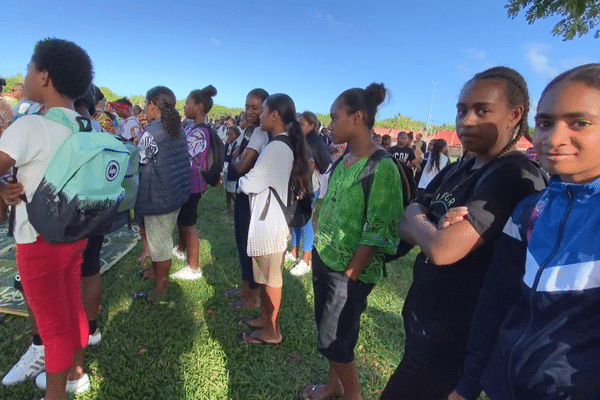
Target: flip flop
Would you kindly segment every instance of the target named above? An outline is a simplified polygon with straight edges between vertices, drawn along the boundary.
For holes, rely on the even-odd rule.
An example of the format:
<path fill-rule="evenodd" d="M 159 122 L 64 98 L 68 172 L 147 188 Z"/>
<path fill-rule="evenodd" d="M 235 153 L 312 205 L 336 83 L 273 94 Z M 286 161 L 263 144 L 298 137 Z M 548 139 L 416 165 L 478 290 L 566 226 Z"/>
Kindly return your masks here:
<path fill-rule="evenodd" d="M 282 341 L 278 342 L 268 342 L 264 340 L 254 336 L 252 334 L 253 331 L 249 331 L 244 333 L 243 333 L 238 336 L 240 339 L 252 345 L 268 345 L 275 346 L 279 345 L 283 342 Z M 248 338 L 252 340 L 257 342 L 252 342 L 247 339 Z"/>
<path fill-rule="evenodd" d="M 137 270 L 134 275 L 137 277 L 139 277 L 145 279 L 155 279 L 153 278 L 147 277 L 145 274 L 148 269 L 142 268 L 138 270 Z"/>
<path fill-rule="evenodd" d="M 162 298 L 154 294 L 152 289 L 150 290 L 143 290 L 138 292 L 134 292 L 130 294 L 130 297 L 134 300 L 141 300 L 149 302 L 155 302 L 165 300 L 165 298 Z"/>
<path fill-rule="evenodd" d="M 242 290 L 241 288 L 233 288 L 228 290 L 227 290 L 222 294 L 226 297 L 240 297 Z"/>
<path fill-rule="evenodd" d="M 258 326 L 256 326 L 249 323 L 250 320 L 257 319 L 253 317 L 241 317 L 243 318 L 238 318 L 236 319 L 236 323 L 241 326 L 247 326 L 251 328 L 257 329 L 261 329 L 264 327 Z"/>
<path fill-rule="evenodd" d="M 309 400 L 314 398 L 312 397 L 317 390 L 321 387 L 325 386 L 325 384 L 321 383 L 317 384 L 310 384 L 305 387 L 299 394 L 299 399 Z"/>
<path fill-rule="evenodd" d="M 230 301 L 229 306 L 235 310 L 241 310 L 249 308 L 253 308 L 258 307 L 258 305 L 254 306 L 244 306 L 243 304 L 244 300 L 236 300 L 238 301 L 231 302 Z"/>

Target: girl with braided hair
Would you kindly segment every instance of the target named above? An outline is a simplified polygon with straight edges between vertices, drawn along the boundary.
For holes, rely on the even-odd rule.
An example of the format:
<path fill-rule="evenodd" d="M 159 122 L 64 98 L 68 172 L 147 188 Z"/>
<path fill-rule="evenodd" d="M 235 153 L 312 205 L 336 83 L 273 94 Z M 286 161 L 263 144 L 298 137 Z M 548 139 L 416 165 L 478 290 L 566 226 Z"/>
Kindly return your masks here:
<path fill-rule="evenodd" d="M 473 319 L 461 380 L 449 400 L 477 399 L 482 388 L 491 400 L 510 399 L 597 399 L 600 392 L 600 280 L 600 237 L 598 233 L 600 214 L 597 210 L 600 196 L 600 63 L 579 66 L 561 74 L 549 83 L 542 93 L 537 109 L 534 145 L 542 166 L 553 175 L 547 189 L 529 197 L 518 205 L 503 231 L 484 283 Z"/>
<path fill-rule="evenodd" d="M 154 278 L 157 286 L 152 290 L 136 292 L 131 295 L 133 299 L 154 300 L 165 298 L 167 294 L 168 279 L 172 261 L 172 233 L 177 223 L 177 219 L 180 209 L 190 198 L 190 166 L 187 147 L 186 136 L 182 133 L 180 113 L 175 109 L 176 97 L 168 87 L 158 86 L 147 91 L 145 109 L 148 123 L 138 145 L 140 149 L 140 180 L 135 208 L 136 218 L 142 217 L 152 261 L 151 269 L 143 275 Z"/>
<path fill-rule="evenodd" d="M 545 187 L 546 179 L 540 167 L 515 149 L 515 144 L 528 130 L 527 121 L 529 101 L 526 83 L 519 73 L 507 67 L 496 67 L 477 74 L 465 84 L 458 99 L 456 120 L 457 132 L 465 150 L 475 155 L 444 168 L 406 210 L 398 226 L 398 232 L 402 239 L 422 248 L 414 263 L 414 277 L 402 311 L 406 333 L 403 359 L 391 377 L 382 395 L 381 399 L 444 399 L 456 386 L 463 360 L 472 317 L 494 248 L 503 228 L 518 202 Z"/>

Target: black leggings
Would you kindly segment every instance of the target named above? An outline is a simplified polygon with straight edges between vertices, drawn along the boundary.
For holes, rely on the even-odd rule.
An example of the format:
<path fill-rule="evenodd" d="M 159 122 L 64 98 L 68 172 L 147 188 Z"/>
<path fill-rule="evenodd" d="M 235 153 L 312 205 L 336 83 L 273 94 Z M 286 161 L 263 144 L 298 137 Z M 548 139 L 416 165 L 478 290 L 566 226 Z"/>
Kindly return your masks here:
<path fill-rule="evenodd" d="M 254 280 L 252 260 L 247 254 L 247 246 L 250 218 L 250 211 L 249 196 L 244 193 L 237 193 L 234 209 L 235 234 L 243 280 L 248 281 L 250 289 L 257 289 L 259 286 Z"/>

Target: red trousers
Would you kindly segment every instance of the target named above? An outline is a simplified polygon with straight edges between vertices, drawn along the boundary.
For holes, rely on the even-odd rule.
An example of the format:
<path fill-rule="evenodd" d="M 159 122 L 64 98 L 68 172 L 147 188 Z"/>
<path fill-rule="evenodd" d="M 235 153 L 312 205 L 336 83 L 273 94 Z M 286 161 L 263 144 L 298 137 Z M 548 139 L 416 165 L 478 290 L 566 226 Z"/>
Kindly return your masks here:
<path fill-rule="evenodd" d="M 88 321 L 82 301 L 81 288 L 81 265 L 83 258 L 83 252 L 87 243 L 87 238 L 77 242 L 62 244 L 50 244 L 45 241 L 40 235 L 35 243 L 17 244 L 16 261 L 27 301 L 32 310 L 39 332 L 45 346 L 45 363 L 47 372 L 61 372 L 71 367 L 74 361 L 74 351 L 87 345 L 89 333 Z"/>

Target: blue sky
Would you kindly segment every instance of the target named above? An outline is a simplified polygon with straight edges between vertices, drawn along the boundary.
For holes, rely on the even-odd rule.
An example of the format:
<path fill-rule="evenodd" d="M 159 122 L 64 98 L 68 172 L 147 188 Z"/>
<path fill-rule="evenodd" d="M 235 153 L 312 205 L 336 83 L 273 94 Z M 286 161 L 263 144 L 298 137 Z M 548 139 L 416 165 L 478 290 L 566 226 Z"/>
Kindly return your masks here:
<path fill-rule="evenodd" d="M 212 84 L 219 90 L 214 102 L 230 107 L 243 106 L 247 91 L 261 86 L 271 93 L 284 92 L 294 98 L 298 111 L 309 110 L 327 114 L 332 102 L 342 91 L 351 87 L 365 87 L 372 81 L 384 82 L 392 92 L 391 101 L 379 111 L 379 119 L 401 114 L 423 121 L 427 119 L 434 80 L 436 84 L 432 108 L 433 121 L 437 124 L 454 123 L 456 99 L 463 84 L 475 73 L 496 65 L 507 65 L 520 71 L 528 82 L 534 106 L 545 84 L 559 72 L 576 65 L 600 60 L 600 41 L 591 34 L 568 42 L 552 35 L 550 31 L 559 18 L 549 18 L 528 26 L 523 13 L 513 20 L 506 17 L 505 0 L 355 1 L 204 1 L 86 2 L 52 1 L 4 0 L 2 8 L 5 26 L 0 40 L 4 56 L 0 58 L 0 77 L 24 73 L 36 42 L 46 36 L 73 40 L 89 52 L 95 67 L 95 84 L 109 88 L 119 95 L 142 95 L 154 85 L 165 85 L 173 89 L 179 99 L 184 99 L 191 90 Z"/>

